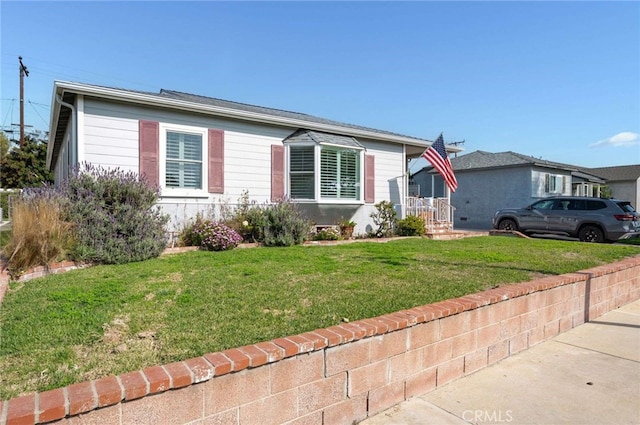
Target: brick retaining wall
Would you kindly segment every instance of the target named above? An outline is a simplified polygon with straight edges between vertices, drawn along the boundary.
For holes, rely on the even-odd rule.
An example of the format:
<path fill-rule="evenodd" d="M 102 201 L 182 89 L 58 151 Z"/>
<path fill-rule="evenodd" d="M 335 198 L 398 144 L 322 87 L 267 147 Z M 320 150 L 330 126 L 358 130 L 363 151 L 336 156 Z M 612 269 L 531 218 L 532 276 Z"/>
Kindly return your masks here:
<path fill-rule="evenodd" d="M 92 381 L 0 402 L 0 425 L 45 423 L 51 421 L 61 424 L 267 424 L 349 424 L 360 421 L 414 396 L 426 393 L 441 385 L 476 371 L 640 298 L 640 257 L 635 257 L 579 272 L 516 284 L 381 316 L 233 349 L 183 361 Z"/>

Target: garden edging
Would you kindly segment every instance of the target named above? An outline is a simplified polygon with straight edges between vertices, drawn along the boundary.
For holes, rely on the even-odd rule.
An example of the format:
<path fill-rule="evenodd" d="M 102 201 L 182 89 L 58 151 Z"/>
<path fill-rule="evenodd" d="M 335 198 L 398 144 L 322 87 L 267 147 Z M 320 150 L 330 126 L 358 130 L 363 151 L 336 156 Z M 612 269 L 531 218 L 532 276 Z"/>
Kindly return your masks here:
<path fill-rule="evenodd" d="M 0 425 L 44 423 L 54 421 L 65 424 L 90 423 L 112 424 L 210 421 L 233 424 L 345 424 L 360 421 L 411 397 L 426 393 L 441 385 L 478 370 L 640 298 L 640 255 L 617 262 L 582 271 L 505 286 L 458 298 L 265 342 L 218 352 L 183 361 L 104 378 L 0 402 Z"/>

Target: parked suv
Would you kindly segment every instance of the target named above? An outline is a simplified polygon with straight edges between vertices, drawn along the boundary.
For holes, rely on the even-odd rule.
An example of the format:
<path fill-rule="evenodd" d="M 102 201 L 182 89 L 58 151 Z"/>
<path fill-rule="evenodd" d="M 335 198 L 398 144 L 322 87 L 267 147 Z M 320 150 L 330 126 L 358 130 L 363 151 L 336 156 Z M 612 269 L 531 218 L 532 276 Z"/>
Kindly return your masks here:
<path fill-rule="evenodd" d="M 543 234 L 560 234 L 578 238 L 584 242 L 597 242 L 614 241 L 626 234 L 640 232 L 640 219 L 638 214 L 629 202 L 615 199 L 607 199 L 584 197 L 552 197 L 540 200 L 525 208 L 517 209 L 501 209 L 496 212 L 493 219 L 494 228 L 502 230 L 516 230 L 528 234 L 536 233 Z"/>

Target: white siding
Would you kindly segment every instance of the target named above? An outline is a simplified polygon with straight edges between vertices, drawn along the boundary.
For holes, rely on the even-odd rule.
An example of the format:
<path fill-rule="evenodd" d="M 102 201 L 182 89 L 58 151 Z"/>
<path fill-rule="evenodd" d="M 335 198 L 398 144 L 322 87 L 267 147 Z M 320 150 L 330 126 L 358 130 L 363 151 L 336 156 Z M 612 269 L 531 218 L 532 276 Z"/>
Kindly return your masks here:
<path fill-rule="evenodd" d="M 84 135 L 85 139 L 84 152 L 84 160 L 89 163 L 109 168 L 119 167 L 126 171 L 138 172 L 138 120 L 113 117 L 106 117 L 97 115 L 95 110 L 89 106 L 89 101 L 85 109 L 85 120 Z"/>
<path fill-rule="evenodd" d="M 249 190 L 250 197 L 259 202 L 265 202 L 270 199 L 271 191 L 271 144 L 281 144 L 288 132 L 279 138 L 254 134 L 241 133 L 236 131 L 227 131 L 225 135 L 225 156 L 224 160 L 225 174 L 225 194 L 231 197 L 235 202 L 244 189 Z"/>
<path fill-rule="evenodd" d="M 367 155 L 375 155 L 375 197 L 376 203 L 382 200 L 390 200 L 395 204 L 402 204 L 402 185 L 404 169 L 404 155 L 402 146 L 362 139 L 357 139 L 365 146 Z"/>
<path fill-rule="evenodd" d="M 282 144 L 283 139 L 296 129 L 249 123 L 236 120 L 121 104 L 86 98 L 84 102 L 84 127 L 82 135 L 85 141 L 82 150 L 85 161 L 108 168 L 119 167 L 127 171 L 138 172 L 138 120 L 149 120 L 169 124 L 219 129 L 225 132 L 224 160 L 225 174 L 225 185 L 224 194 L 213 194 L 197 198 L 164 197 L 158 202 L 163 211 L 171 216 L 170 230 L 179 230 L 183 224 L 198 213 L 211 217 L 220 218 L 220 204 L 235 205 L 243 192 L 247 190 L 252 201 L 264 203 L 269 201 L 271 192 L 271 144 Z M 390 200 L 399 207 L 403 201 L 404 152 L 402 145 L 399 145 L 358 138 L 366 149 L 366 153 L 375 156 L 375 201 Z M 373 230 L 370 215 L 376 208 L 372 205 L 362 205 L 353 216 L 358 225 L 355 233 L 362 233 Z"/>
<path fill-rule="evenodd" d="M 376 204 L 384 200 L 389 200 L 396 206 L 396 210 L 400 219 L 401 215 L 401 206 L 404 202 L 403 197 L 403 192 L 404 154 L 402 146 L 388 143 L 379 142 L 367 139 L 358 138 L 358 141 L 364 145 L 366 150 L 366 155 L 375 155 L 375 202 Z M 376 212 L 375 204 L 366 204 L 359 208 L 353 218 L 356 223 L 355 234 L 362 234 L 371 232 L 376 230 L 372 220 L 370 214 Z"/>

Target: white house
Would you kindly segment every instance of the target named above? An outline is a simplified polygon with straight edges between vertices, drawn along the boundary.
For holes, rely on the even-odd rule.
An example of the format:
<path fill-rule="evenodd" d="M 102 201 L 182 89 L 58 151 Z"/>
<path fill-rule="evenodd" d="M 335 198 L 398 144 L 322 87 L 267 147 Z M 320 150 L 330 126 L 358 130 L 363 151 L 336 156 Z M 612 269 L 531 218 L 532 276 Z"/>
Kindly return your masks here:
<path fill-rule="evenodd" d="M 309 115 L 166 90 L 152 93 L 78 83 L 55 81 L 53 92 L 50 138 L 47 155 L 47 166 L 54 171 L 56 183 L 62 182 L 77 165 L 87 163 L 109 168 L 114 167 L 143 174 L 161 189 L 160 207 L 171 216 L 171 230 L 177 230 L 198 212 L 219 214 L 221 206 L 235 204 L 245 190 L 256 203 L 267 203 L 286 197 L 299 204 L 311 220 L 324 225 L 335 224 L 341 217 L 357 222 L 356 233 L 365 233 L 373 224 L 369 214 L 375 210 L 374 204 L 387 199 L 396 205 L 401 216 L 405 215 L 408 186 L 407 165 L 410 159 L 419 157 L 430 144 L 429 140 L 334 121 Z"/>

